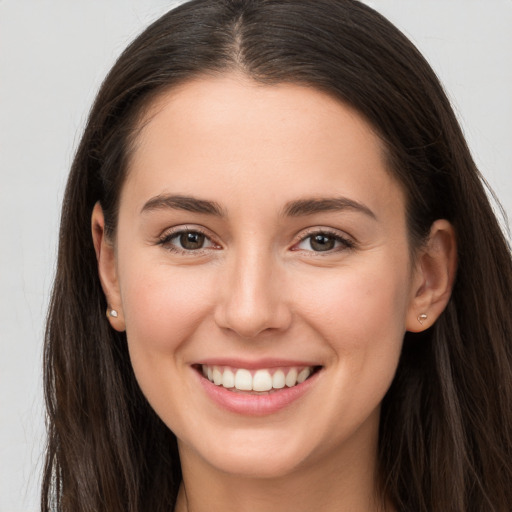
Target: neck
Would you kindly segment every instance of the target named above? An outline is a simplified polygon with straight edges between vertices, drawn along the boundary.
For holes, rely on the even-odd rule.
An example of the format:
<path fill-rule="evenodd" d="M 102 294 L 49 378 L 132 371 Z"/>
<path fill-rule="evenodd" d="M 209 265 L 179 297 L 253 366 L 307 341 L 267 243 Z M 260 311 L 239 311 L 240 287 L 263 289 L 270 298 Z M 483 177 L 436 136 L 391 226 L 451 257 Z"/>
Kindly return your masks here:
<path fill-rule="evenodd" d="M 377 476 L 376 442 L 374 446 L 366 446 L 354 453 L 332 453 L 318 461 L 305 462 L 299 467 L 283 476 L 264 477 L 230 474 L 221 471 L 209 465 L 193 451 L 184 446 L 180 446 L 180 454 L 182 463 L 183 477 L 175 512 L 205 512 L 213 510 L 227 512 L 280 512 L 291 509 L 295 512 L 310 512 L 315 509 L 324 512 L 391 512 L 393 508 L 385 504 L 380 494 Z"/>

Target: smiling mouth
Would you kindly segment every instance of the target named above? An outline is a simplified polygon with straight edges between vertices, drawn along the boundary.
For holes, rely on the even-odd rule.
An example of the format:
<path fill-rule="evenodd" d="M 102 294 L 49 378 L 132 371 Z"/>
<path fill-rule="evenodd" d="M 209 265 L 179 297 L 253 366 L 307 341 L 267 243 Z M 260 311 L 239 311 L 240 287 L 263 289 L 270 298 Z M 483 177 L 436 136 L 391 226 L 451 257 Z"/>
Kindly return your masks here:
<path fill-rule="evenodd" d="M 235 393 L 268 394 L 287 388 L 292 388 L 304 382 L 321 369 L 321 366 L 316 366 L 300 367 L 300 366 L 250 370 L 242 368 L 234 368 L 229 366 L 209 365 L 203 364 L 201 365 L 195 365 L 195 369 L 205 378 L 215 385 L 226 389 Z"/>

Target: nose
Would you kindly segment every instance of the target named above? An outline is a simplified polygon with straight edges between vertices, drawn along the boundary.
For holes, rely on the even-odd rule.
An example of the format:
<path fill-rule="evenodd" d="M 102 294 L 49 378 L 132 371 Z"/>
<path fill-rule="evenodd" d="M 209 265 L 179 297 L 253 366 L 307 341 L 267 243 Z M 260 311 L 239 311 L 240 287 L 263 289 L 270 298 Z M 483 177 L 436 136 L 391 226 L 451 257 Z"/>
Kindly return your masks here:
<path fill-rule="evenodd" d="M 271 255 L 263 254 L 259 251 L 254 251 L 249 254 L 246 250 L 245 254 L 233 259 L 225 270 L 219 292 L 220 299 L 217 304 L 215 312 L 215 321 L 220 328 L 233 332 L 245 339 L 252 339 L 264 333 L 274 333 L 286 331 L 290 325 L 292 316 L 283 272 L 278 263 L 272 259 Z"/>

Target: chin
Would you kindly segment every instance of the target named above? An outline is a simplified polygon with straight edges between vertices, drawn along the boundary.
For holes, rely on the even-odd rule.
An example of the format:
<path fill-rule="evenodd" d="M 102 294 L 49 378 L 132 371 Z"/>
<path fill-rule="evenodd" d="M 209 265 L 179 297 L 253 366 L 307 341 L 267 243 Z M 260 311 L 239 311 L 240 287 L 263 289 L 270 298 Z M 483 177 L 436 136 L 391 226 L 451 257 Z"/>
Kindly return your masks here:
<path fill-rule="evenodd" d="M 285 442 L 280 435 L 273 439 L 268 436 L 259 436 L 251 435 L 250 438 L 243 436 L 227 436 L 232 439 L 220 439 L 216 441 L 204 439 L 200 446 L 185 446 L 179 441 L 180 450 L 193 451 L 211 467 L 221 472 L 247 478 L 275 479 L 291 474 L 299 468 L 307 456 L 304 441 L 299 446 L 294 442 Z"/>

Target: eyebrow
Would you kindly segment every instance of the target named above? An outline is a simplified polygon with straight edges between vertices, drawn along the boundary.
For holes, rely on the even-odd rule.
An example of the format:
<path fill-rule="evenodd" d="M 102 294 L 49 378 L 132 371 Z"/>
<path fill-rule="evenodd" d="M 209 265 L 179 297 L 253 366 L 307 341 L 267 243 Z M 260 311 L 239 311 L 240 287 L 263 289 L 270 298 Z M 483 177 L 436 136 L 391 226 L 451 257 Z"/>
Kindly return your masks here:
<path fill-rule="evenodd" d="M 358 211 L 376 220 L 376 215 L 366 206 L 359 202 L 343 197 L 336 197 L 334 198 L 309 198 L 292 201 L 286 204 L 283 210 L 284 216 L 297 217 L 312 215 L 318 213 L 333 211 L 353 210 Z M 179 210 L 202 214 L 212 215 L 220 217 L 225 217 L 226 215 L 222 207 L 217 202 L 196 198 L 191 196 L 175 195 L 158 195 L 148 200 L 141 209 L 141 213 L 164 209 L 170 209 Z"/>
<path fill-rule="evenodd" d="M 158 195 L 148 200 L 141 209 L 141 214 L 147 212 L 158 210 L 167 209 L 181 210 L 195 213 L 212 215 L 220 217 L 224 217 L 225 215 L 224 211 L 216 202 L 212 201 L 195 198 L 190 196 L 176 195 Z"/>
<path fill-rule="evenodd" d="M 308 198 L 287 203 L 284 209 L 284 215 L 294 217 L 306 216 L 324 212 L 335 211 L 352 210 L 363 213 L 371 218 L 376 220 L 377 218 L 373 211 L 363 204 L 345 197 L 335 197 L 333 198 Z"/>

